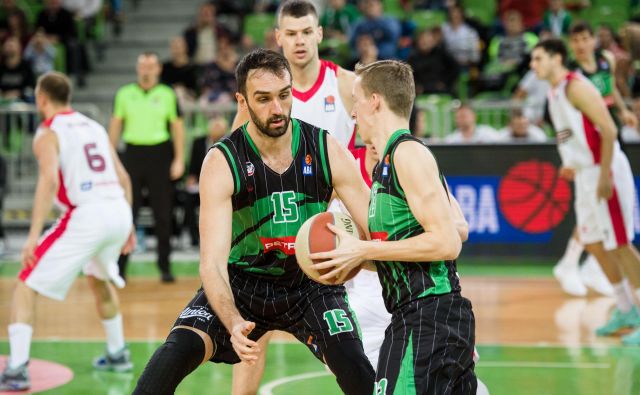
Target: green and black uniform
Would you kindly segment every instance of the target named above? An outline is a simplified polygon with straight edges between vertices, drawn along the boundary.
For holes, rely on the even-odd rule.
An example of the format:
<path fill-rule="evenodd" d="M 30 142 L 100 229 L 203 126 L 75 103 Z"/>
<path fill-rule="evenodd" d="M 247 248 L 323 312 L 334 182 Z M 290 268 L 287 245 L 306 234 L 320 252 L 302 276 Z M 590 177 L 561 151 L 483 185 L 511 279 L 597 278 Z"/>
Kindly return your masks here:
<path fill-rule="evenodd" d="M 472 357 L 475 339 L 475 326 L 471 303 L 462 296 L 455 261 L 417 262 L 375 261 L 377 272 L 382 285 L 385 304 L 392 317 L 381 348 L 377 371 L 375 395 L 408 394 L 475 394 L 477 384 Z M 399 130 L 393 134 L 381 156 L 382 160 L 374 170 L 369 211 L 369 229 L 373 240 L 396 241 L 413 237 L 424 233 L 424 229 L 412 213 L 403 189 L 398 179 L 394 164 L 394 154 L 400 144 L 407 141 L 420 141 L 411 135 L 408 130 Z"/>
<path fill-rule="evenodd" d="M 602 51 L 598 50 L 594 53 L 596 68 L 595 72 L 591 73 L 583 69 L 577 61 L 573 61 L 570 68 L 579 72 L 590 80 L 600 93 L 602 96 L 609 111 L 617 126 L 620 127 L 620 122 L 618 118 L 618 112 L 615 103 L 614 96 L 615 80 L 613 74 L 611 65 L 608 59 L 603 55 Z"/>
<path fill-rule="evenodd" d="M 284 173 L 278 174 L 265 165 L 245 126 L 240 128 L 214 146 L 222 152 L 232 173 L 234 184 L 232 224 L 232 240 L 228 270 L 230 283 L 237 307 L 244 319 L 255 322 L 257 327 L 248 336 L 255 341 L 267 331 L 277 329 L 289 332 L 306 345 L 321 360 L 325 359 L 333 371 L 337 373 L 325 352 L 334 343 L 355 340 L 359 349 L 358 363 L 366 363 L 370 370 L 369 389 L 373 388 L 373 371 L 362 350 L 356 322 L 346 300 L 346 293 L 343 286 L 327 286 L 314 282 L 304 275 L 296 262 L 294 246 L 295 237 L 302 224 L 313 215 L 326 211 L 333 190 L 327 148 L 327 132 L 323 130 L 292 118 L 292 164 Z M 211 362 L 238 363 L 239 359 L 231 346 L 229 334 L 216 315 L 201 289 L 181 314 L 175 324 L 199 328 L 210 335 L 216 346 Z"/>
<path fill-rule="evenodd" d="M 147 91 L 142 89 L 138 83 L 132 83 L 119 88 L 115 98 L 113 116 L 123 122 L 123 139 L 126 144 L 126 149 L 123 155 L 123 163 L 131 178 L 133 201 L 133 217 L 136 222 L 139 209 L 143 203 L 143 188 L 148 191 L 149 203 L 153 211 L 155 235 L 158 241 L 158 266 L 163 273 L 169 273 L 171 245 L 170 241 L 173 204 L 173 186 L 170 175 L 170 169 L 174 154 L 170 130 L 170 123 L 176 120 L 180 115 L 176 95 L 170 87 L 159 83 Z M 119 261 L 120 273 L 124 276 L 129 255 L 122 255 Z"/>

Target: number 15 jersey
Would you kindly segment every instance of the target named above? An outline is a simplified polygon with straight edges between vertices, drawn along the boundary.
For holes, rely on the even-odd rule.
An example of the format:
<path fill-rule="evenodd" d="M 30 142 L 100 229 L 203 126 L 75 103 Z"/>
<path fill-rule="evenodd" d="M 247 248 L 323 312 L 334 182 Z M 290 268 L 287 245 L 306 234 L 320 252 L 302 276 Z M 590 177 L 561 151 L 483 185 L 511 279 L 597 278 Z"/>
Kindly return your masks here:
<path fill-rule="evenodd" d="M 124 191 L 119 182 L 111 155 L 110 144 L 106 130 L 98 123 L 75 111 L 61 112 L 43 122 L 37 133 L 42 133 L 42 128 L 49 128 L 56 134 L 59 148 L 59 187 L 57 195 L 57 201 L 63 208 L 68 209 L 82 205 L 124 198 Z"/>

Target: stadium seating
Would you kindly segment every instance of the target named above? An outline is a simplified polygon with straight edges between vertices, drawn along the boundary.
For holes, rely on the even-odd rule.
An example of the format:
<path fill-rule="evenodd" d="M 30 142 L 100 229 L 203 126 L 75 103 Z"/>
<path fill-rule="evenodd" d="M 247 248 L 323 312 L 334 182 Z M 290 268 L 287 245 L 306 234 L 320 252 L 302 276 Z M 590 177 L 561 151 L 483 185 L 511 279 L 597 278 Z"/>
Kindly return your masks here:
<path fill-rule="evenodd" d="M 244 26 L 244 33 L 250 37 L 257 46 L 264 44 L 264 38 L 265 32 L 275 27 L 275 14 L 260 13 L 255 14 L 250 14 L 245 17 Z"/>

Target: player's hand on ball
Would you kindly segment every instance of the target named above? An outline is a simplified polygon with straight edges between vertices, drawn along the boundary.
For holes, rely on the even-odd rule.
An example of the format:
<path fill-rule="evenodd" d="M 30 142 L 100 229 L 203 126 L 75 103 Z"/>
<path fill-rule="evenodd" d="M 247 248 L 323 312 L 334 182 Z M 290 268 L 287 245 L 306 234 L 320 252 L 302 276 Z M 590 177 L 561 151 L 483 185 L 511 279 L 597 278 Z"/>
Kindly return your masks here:
<path fill-rule="evenodd" d="M 249 333 L 255 328 L 255 323 L 239 319 L 233 326 L 231 332 L 231 342 L 234 350 L 241 360 L 253 366 L 257 360 L 260 349 L 257 342 L 253 341 L 248 338 Z"/>
<path fill-rule="evenodd" d="M 319 277 L 323 280 L 329 280 L 333 278 L 337 278 L 339 283 L 355 268 L 364 262 L 361 245 L 365 242 L 328 222 L 327 226 L 329 230 L 338 236 L 339 240 L 339 244 L 337 248 L 331 251 L 315 253 L 310 255 L 311 260 L 325 260 L 322 262 L 316 263 L 312 265 L 314 269 L 318 270 L 325 269 L 333 269 Z"/>
<path fill-rule="evenodd" d="M 36 258 L 35 254 L 35 250 L 37 245 L 37 239 L 29 237 L 26 241 L 22 249 L 22 267 L 27 268 L 32 267 L 35 262 Z"/>
<path fill-rule="evenodd" d="M 597 195 L 598 199 L 609 200 L 613 194 L 611 178 L 608 172 L 601 172 L 598 183 L 597 190 Z"/>

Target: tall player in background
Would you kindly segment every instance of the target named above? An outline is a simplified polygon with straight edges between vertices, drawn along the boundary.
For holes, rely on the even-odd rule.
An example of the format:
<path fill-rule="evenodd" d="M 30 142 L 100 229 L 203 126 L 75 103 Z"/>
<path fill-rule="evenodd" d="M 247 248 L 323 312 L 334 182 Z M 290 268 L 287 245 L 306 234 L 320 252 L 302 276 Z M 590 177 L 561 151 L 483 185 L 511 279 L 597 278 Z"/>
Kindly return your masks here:
<path fill-rule="evenodd" d="M 326 130 L 343 146 L 353 148 L 355 141 L 355 123 L 351 116 L 352 102 L 351 95 L 355 74 L 340 67 L 331 62 L 319 58 L 318 47 L 323 37 L 323 32 L 320 26 L 317 12 L 313 4 L 307 0 L 290 0 L 283 3 L 278 11 L 276 37 L 278 43 L 291 67 L 293 80 L 293 103 L 291 116 Z M 350 303 L 361 325 L 363 345 L 368 358 L 374 367 L 384 335 L 384 331 L 390 320 L 381 297 L 381 288 L 375 272 L 363 270 L 352 280 L 346 284 Z M 262 354 L 253 367 L 243 363 L 235 365 L 233 373 L 233 395 L 256 394 L 264 371 L 265 355 L 270 334 L 266 333 L 259 342 Z M 232 128 L 237 128 L 249 120 L 249 114 L 245 111 L 239 110 Z"/>
<path fill-rule="evenodd" d="M 633 219 L 633 201 L 635 197 L 633 177 L 627 157 L 621 150 L 617 138 L 617 128 L 600 93 L 581 75 L 566 69 L 567 50 L 562 40 L 552 39 L 537 44 L 532 53 L 531 67 L 539 78 L 549 81 L 552 87 L 548 97 L 548 106 L 551 119 L 557 135 L 558 147 L 564 165 L 575 170 L 575 202 L 578 236 L 588 252 L 595 256 L 613 286 L 616 300 L 616 307 L 608 323 L 595 331 L 599 335 L 610 335 L 625 327 L 634 327 L 640 325 L 640 315 L 638 293 L 640 286 L 640 255 L 631 242 L 634 238 Z M 640 329 L 622 338 L 623 343 L 640 345 Z"/>
<path fill-rule="evenodd" d="M 596 49 L 596 39 L 592 27 L 586 22 L 581 21 L 572 25 L 569 34 L 569 45 L 575 57 L 574 61 L 569 65 L 569 69 L 577 71 L 589 79 L 601 94 L 612 118 L 619 130 L 622 123 L 635 128 L 638 121 L 633 112 L 628 109 L 615 83 L 615 59 L 609 51 Z M 584 296 L 587 292 L 586 285 L 603 294 L 610 295 L 613 291 L 593 256 L 588 256 L 583 265 L 579 269 L 579 260 L 584 248 L 578 237 L 577 230 L 574 230 L 563 256 L 554 268 L 554 274 L 561 284 L 564 291 L 575 296 Z M 565 178 L 572 181 L 574 174 L 571 168 L 564 166 L 561 170 L 561 175 Z"/>
<path fill-rule="evenodd" d="M 131 211 L 131 187 L 129 178 L 110 143 L 105 129 L 96 122 L 70 108 L 71 88 L 69 79 L 61 73 L 48 73 L 39 78 L 36 90 L 36 105 L 44 120 L 33 141 L 33 150 L 39 165 L 39 172 L 29 234 L 22 251 L 22 269 L 14 293 L 8 330 L 11 356 L 0 380 L 0 391 L 21 391 L 31 387 L 27 368 L 34 320 L 35 300 L 37 293 L 56 300 L 63 300 L 78 274 L 84 271 L 94 294 L 107 337 L 107 355 L 94 360 L 94 368 L 102 370 L 129 371 L 133 367 L 124 342 L 122 319 L 117 296 L 111 281 L 121 288 L 125 283 L 118 275 L 117 259 L 121 251 L 128 253 L 133 249 L 135 241 Z M 55 197 L 64 211 L 54 226 L 40 238 L 47 217 L 51 209 Z"/>

